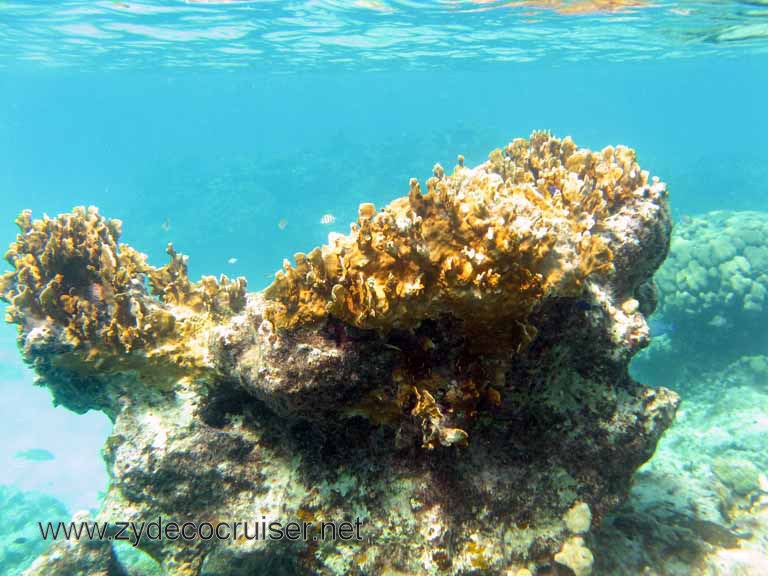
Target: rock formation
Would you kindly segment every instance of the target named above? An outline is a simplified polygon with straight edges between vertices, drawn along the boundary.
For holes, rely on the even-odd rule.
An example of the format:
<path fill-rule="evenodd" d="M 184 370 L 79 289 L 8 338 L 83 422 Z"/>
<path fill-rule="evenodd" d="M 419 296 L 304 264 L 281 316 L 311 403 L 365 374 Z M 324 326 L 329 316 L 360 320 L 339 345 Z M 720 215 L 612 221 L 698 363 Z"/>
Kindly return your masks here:
<path fill-rule="evenodd" d="M 194 522 L 202 532 L 228 523 L 220 538 L 142 538 L 137 545 L 159 561 L 166 574 L 524 574 L 547 565 L 588 575 L 593 562 L 584 535 L 627 495 L 633 471 L 650 457 L 661 434 L 671 424 L 678 401 L 667 389 L 649 389 L 632 380 L 626 371 L 631 357 L 650 342 L 645 316 L 655 309 L 653 274 L 668 253 L 670 226 L 665 185 L 638 167 L 633 150 L 619 146 L 592 152 L 538 131 L 529 140 L 517 139 L 472 170 L 460 161 L 450 176 L 437 164 L 423 194 L 413 179 L 408 194 L 379 211 L 365 203 L 349 235 L 332 235 L 327 245 L 287 261 L 266 292 L 245 294 L 245 280 L 207 277 L 190 283 L 185 258 L 169 247 L 170 264 L 156 269 L 141 254 L 118 242 L 122 225 L 91 208 L 37 221 L 25 212 L 16 220 L 21 230 L 6 257 L 14 269 L 0 278 L 0 295 L 9 303 L 7 319 L 19 326 L 19 349 L 56 402 L 79 412 L 102 409 L 115 424 L 104 450 L 112 480 L 97 520 L 108 522 Z M 283 538 L 252 537 L 261 523 L 280 522 Z M 287 532 L 291 521 L 304 530 L 294 539 Z M 54 565 L 31 574 L 55 574 Z M 76 558 L 77 545 L 60 551 Z M 105 565 L 114 565 L 106 548 Z"/>

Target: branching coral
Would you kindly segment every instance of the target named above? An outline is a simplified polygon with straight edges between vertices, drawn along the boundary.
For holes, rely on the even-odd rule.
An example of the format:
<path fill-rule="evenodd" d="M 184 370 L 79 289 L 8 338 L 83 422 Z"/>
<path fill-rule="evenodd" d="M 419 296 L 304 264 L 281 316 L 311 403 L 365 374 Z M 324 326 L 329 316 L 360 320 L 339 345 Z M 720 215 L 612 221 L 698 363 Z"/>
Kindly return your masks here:
<path fill-rule="evenodd" d="M 532 316 L 547 299 L 588 298 L 585 283 L 591 275 L 607 277 L 613 273 L 613 254 L 608 244 L 621 226 L 622 210 L 659 192 L 652 192 L 647 173 L 638 167 L 633 150 L 625 147 L 608 147 L 597 153 L 578 148 L 570 138 L 560 140 L 544 132 L 534 132 L 530 139 L 516 139 L 505 148 L 493 151 L 486 163 L 474 169 L 465 168 L 462 157 L 450 177 L 436 164 L 424 195 L 417 181 L 411 179 L 409 195 L 395 200 L 378 213 L 372 204 L 360 205 L 358 221 L 347 236 L 331 235 L 328 245 L 295 256 L 295 267 L 286 262 L 265 294 L 268 300 L 265 317 L 280 329 L 292 329 L 331 319 L 386 336 L 394 332 L 413 332 L 426 321 L 449 317 L 458 322 L 454 326 L 462 335 L 464 352 L 451 369 L 431 369 L 440 354 L 421 349 L 420 337 L 407 344 L 403 362 L 406 366 L 416 354 L 420 357 L 419 376 L 406 367 L 396 388 L 369 394 L 356 409 L 374 419 L 393 414 L 414 417 L 422 430 L 424 447 L 466 443 L 465 428 L 474 420 L 480 406 L 491 410 L 500 403 L 496 374 L 503 370 L 493 359 L 494 352 L 523 351 L 538 333 Z"/>
<path fill-rule="evenodd" d="M 472 170 L 460 163 L 449 177 L 438 164 L 427 182 L 427 193 L 422 195 L 418 182 L 412 180 L 408 197 L 397 199 L 377 214 L 372 204 L 361 204 L 358 222 L 347 236 L 331 235 L 328 245 L 295 256 L 295 267 L 286 262 L 265 294 L 274 302 L 267 315 L 279 328 L 292 328 L 331 316 L 358 327 L 384 332 L 417 326 L 422 320 L 448 314 L 463 320 L 469 334 L 493 333 L 518 346 L 525 346 L 536 333 L 528 318 L 535 306 L 548 296 L 579 296 L 586 278 L 592 274 L 611 271 L 612 253 L 600 235 L 605 220 L 648 183 L 648 174 L 638 168 L 633 150 L 621 146 L 594 153 L 577 147 L 569 138 L 561 140 L 537 131 L 530 140 L 516 139 L 503 150 L 495 150 L 486 163 Z"/>
<path fill-rule="evenodd" d="M 180 329 L 176 321 L 185 314 L 174 314 L 170 307 L 177 306 L 219 317 L 243 308 L 245 301 L 245 279 L 231 281 L 223 275 L 220 281 L 206 276 L 198 283 L 190 283 L 187 274 L 186 257 L 178 254 L 169 246 L 170 263 L 158 269 L 147 264 L 146 257 L 126 245 L 118 245 L 122 225 L 119 220 L 103 218 L 94 207 L 78 207 L 68 214 L 32 221 L 31 211 L 25 211 L 15 220 L 21 232 L 6 254 L 6 259 L 14 269 L 0 276 L 0 297 L 10 303 L 6 319 L 27 331 L 32 325 L 48 320 L 65 331 L 66 340 L 75 348 L 95 351 L 130 352 L 136 349 L 146 349 L 178 337 Z M 162 297 L 162 302 L 148 296 L 145 284 L 148 275 L 152 293 Z"/>
<path fill-rule="evenodd" d="M 172 260 L 165 266 L 160 268 L 147 267 L 146 271 L 153 294 L 161 296 L 162 300 L 169 304 L 186 307 L 198 312 L 206 312 L 217 318 L 225 317 L 244 308 L 246 300 L 246 280 L 242 277 L 232 280 L 222 274 L 219 280 L 212 276 L 203 276 L 198 283 L 190 283 L 187 270 L 187 256 L 177 253 L 170 243 L 166 250 Z"/>

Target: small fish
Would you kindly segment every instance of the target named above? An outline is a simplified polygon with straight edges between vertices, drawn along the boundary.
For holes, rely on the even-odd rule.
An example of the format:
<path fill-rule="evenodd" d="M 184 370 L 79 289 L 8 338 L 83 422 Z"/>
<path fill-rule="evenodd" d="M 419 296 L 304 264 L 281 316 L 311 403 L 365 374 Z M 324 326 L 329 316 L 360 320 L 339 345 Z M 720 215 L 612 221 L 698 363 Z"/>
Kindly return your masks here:
<path fill-rule="evenodd" d="M 235 257 L 230 257 L 227 261 L 227 263 L 232 265 L 237 263 L 238 259 Z"/>
<path fill-rule="evenodd" d="M 18 537 L 15 539 L 14 539 L 12 543 L 15 544 L 20 545 L 25 543 L 28 542 L 28 538 L 21 536 L 23 537 Z"/>
<path fill-rule="evenodd" d="M 284 230 L 287 227 L 288 223 L 287 219 L 283 218 L 282 218 L 278 221 L 277 225 L 280 231 Z"/>
<path fill-rule="evenodd" d="M 648 322 L 651 337 L 663 336 L 664 335 L 669 335 L 675 332 L 676 327 L 673 323 L 666 321 L 662 318 L 651 318 Z"/>
<path fill-rule="evenodd" d="M 333 224 L 336 220 L 335 216 L 331 213 L 327 213 L 322 216 L 320 220 L 320 224 L 325 225 L 329 225 Z"/>
<path fill-rule="evenodd" d="M 170 218 L 165 218 L 163 222 L 160 227 L 163 231 L 168 232 L 171 230 L 171 222 Z"/>
<path fill-rule="evenodd" d="M 37 448 L 30 449 L 16 452 L 15 458 L 20 459 L 37 462 L 50 461 L 55 459 L 55 455 L 48 450 Z"/>

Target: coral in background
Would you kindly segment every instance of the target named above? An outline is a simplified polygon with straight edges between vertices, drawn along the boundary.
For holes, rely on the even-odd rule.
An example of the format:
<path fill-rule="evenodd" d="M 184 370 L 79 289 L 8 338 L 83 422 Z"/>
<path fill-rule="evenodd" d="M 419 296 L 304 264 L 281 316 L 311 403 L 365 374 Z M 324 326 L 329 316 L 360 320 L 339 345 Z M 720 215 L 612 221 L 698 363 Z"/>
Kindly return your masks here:
<path fill-rule="evenodd" d="M 663 321 L 659 324 L 667 332 L 662 340 L 653 344 L 639 365 L 652 363 L 662 368 L 721 369 L 745 355 L 759 355 L 768 350 L 768 333 L 765 329 L 768 314 L 768 214 L 748 211 L 742 212 L 717 211 L 686 219 L 674 227 L 670 255 L 655 277 L 659 294 L 658 313 Z"/>
<path fill-rule="evenodd" d="M 35 558 L 48 548 L 49 543 L 41 539 L 37 522 L 55 522 L 68 520 L 69 514 L 64 504 L 51 496 L 32 492 L 23 492 L 12 486 L 0 485 L 0 574 L 7 576 L 18 576 L 33 562 Z"/>
<path fill-rule="evenodd" d="M 332 522 L 360 519 L 362 540 L 142 540 L 138 545 L 173 576 L 304 573 L 323 574 L 521 574 L 570 569 L 586 576 L 594 566 L 588 532 L 627 495 L 634 470 L 649 457 L 676 412 L 678 397 L 664 388 L 649 389 L 628 376 L 628 362 L 649 340 L 645 316 L 656 306 L 651 277 L 666 255 L 671 227 L 665 185 L 638 168 L 633 151 L 620 146 L 593 153 L 541 132 L 516 140 L 475 169 L 461 165 L 449 177 L 437 166 L 423 196 L 417 183 L 380 213 L 363 204 L 357 229 L 287 266 L 267 293 L 244 294 L 244 282 L 189 282 L 185 259 L 169 247 L 170 263 L 162 268 L 148 267 L 143 256 L 116 244 L 119 228 L 90 209 L 36 222 L 22 216 L 22 231 L 8 254 L 14 270 L 3 277 L 3 296 L 10 301 L 9 318 L 19 325 L 21 351 L 59 403 L 76 410 L 103 409 L 115 422 L 104 453 L 112 481 L 97 520 L 146 522 L 158 519 L 204 522 L 250 520 Z M 110 546 L 60 546 L 29 574 L 69 574 L 76 566 L 99 565 L 118 573 Z M 86 288 L 94 281 L 116 291 L 128 287 L 128 305 L 94 302 Z M 62 256 L 54 267 L 40 260 L 48 248 Z M 143 319 L 167 317 L 163 331 Z M 100 242 L 117 264 L 102 263 Z"/>
<path fill-rule="evenodd" d="M 656 279 L 663 295 L 660 310 L 664 315 L 681 321 L 695 317 L 713 327 L 717 327 L 729 318 L 734 322 L 739 322 L 738 315 L 748 320 L 768 311 L 768 246 L 765 241 L 768 233 L 768 214 L 757 212 L 734 212 L 718 211 L 689 219 L 677 227 L 672 239 L 670 257 L 660 271 Z"/>

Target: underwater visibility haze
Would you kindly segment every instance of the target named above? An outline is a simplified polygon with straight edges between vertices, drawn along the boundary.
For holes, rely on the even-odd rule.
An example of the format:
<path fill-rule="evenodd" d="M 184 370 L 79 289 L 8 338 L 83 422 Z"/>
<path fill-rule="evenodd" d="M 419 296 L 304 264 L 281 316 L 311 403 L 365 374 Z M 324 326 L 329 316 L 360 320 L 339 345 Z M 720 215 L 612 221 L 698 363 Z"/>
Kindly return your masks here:
<path fill-rule="evenodd" d="M 766 576 L 768 568 L 768 1 L 604 0 L 247 0 L 1 1 L 0 10 L 0 239 L 7 250 L 0 274 L 5 321 L 0 328 L 0 575 L 250 575 Z"/>

